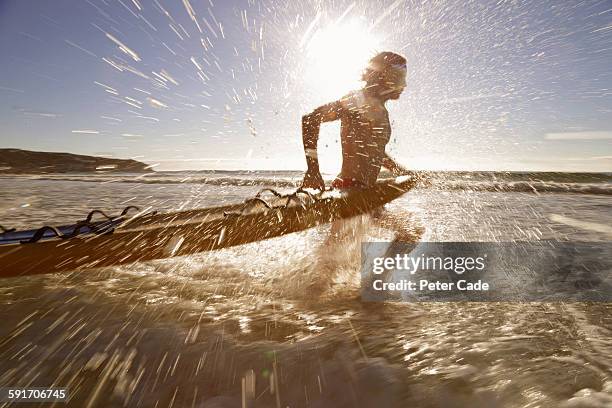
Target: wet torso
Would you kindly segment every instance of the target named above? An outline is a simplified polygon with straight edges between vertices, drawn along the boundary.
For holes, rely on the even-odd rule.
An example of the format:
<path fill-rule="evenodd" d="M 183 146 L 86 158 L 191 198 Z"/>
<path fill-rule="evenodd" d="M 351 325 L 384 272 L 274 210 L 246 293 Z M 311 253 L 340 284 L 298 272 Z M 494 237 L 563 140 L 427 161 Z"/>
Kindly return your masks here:
<path fill-rule="evenodd" d="M 385 154 L 385 148 L 390 139 L 391 130 L 389 121 L 388 112 L 382 101 L 367 95 L 362 91 L 356 91 L 341 100 L 343 107 L 343 114 L 341 118 L 341 138 L 343 161 L 341 171 L 337 178 L 358 182 L 369 187 L 375 183 L 381 168 L 383 158 Z"/>

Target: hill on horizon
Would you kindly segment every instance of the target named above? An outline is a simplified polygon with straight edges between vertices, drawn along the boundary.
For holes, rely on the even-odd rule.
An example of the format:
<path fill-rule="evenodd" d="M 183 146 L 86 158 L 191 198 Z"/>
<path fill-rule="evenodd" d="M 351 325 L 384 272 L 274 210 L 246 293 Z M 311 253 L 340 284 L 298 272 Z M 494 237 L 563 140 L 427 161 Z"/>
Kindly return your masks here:
<path fill-rule="evenodd" d="M 33 174 L 50 173 L 81 173 L 104 172 L 135 172 L 140 173 L 153 171 L 147 164 L 131 159 L 119 159 L 59 152 L 48 152 L 32 151 L 14 148 L 0 148 L 0 174 L 20 174 L 29 173 Z"/>

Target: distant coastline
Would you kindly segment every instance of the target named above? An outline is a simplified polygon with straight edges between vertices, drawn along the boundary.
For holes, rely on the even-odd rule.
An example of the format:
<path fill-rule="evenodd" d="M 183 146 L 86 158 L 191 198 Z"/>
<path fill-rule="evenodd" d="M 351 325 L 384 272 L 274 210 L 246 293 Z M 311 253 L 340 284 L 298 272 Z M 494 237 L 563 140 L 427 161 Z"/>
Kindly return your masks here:
<path fill-rule="evenodd" d="M 0 174 L 39 174 L 62 173 L 96 173 L 121 172 L 138 173 L 153 172 L 149 165 L 132 159 L 119 159 L 66 153 L 33 151 L 10 148 L 0 148 Z"/>
<path fill-rule="evenodd" d="M 87 174 L 130 173 L 137 175 L 148 173 L 151 177 L 177 175 L 189 177 L 183 182 L 194 182 L 198 177 L 211 175 L 220 176 L 225 175 L 229 177 L 252 176 L 259 178 L 267 176 L 274 178 L 274 182 L 278 182 L 277 177 L 302 178 L 304 170 L 259 170 L 237 169 L 232 170 L 212 169 L 188 170 L 166 170 L 154 171 L 152 165 L 131 159 L 120 159 L 68 153 L 32 151 L 14 148 L 0 148 L 0 175 L 4 175 Z M 521 181 L 538 182 L 579 183 L 612 183 L 612 172 L 579 172 L 545 171 L 476 170 L 472 171 L 460 170 L 422 170 L 412 170 L 417 174 L 438 181 L 462 180 L 466 182 L 517 182 Z M 393 176 L 384 169 L 380 175 L 381 179 Z M 336 175 L 324 173 L 322 177 L 332 179 Z M 249 186 L 252 180 L 245 178 L 244 183 Z M 290 181 L 291 186 L 299 184 L 295 181 Z"/>

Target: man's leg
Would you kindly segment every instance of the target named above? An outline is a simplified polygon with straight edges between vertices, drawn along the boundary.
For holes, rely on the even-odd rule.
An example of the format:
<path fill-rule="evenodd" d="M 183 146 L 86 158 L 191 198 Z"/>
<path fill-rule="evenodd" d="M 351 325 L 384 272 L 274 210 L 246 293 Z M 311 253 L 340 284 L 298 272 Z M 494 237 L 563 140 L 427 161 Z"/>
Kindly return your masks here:
<path fill-rule="evenodd" d="M 372 212 L 371 215 L 373 222 L 382 228 L 392 231 L 395 235 L 394 242 L 418 242 L 424 234 L 424 228 L 413 215 L 407 214 L 398 214 L 392 213 L 383 207 L 380 207 Z"/>

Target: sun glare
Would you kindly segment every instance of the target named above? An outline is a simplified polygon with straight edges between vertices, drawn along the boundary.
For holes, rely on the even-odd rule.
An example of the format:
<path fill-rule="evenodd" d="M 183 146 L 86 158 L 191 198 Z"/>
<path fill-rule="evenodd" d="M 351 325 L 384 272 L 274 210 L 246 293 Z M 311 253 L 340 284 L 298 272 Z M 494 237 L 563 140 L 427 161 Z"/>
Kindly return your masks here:
<path fill-rule="evenodd" d="M 307 81 L 311 89 L 315 90 L 318 98 L 325 99 L 340 97 L 348 91 L 359 86 L 361 74 L 368 61 L 373 55 L 378 46 L 376 38 L 369 33 L 366 27 L 362 26 L 358 21 L 354 21 L 339 25 L 335 25 L 317 30 L 312 36 L 306 47 L 307 67 L 306 71 Z"/>

